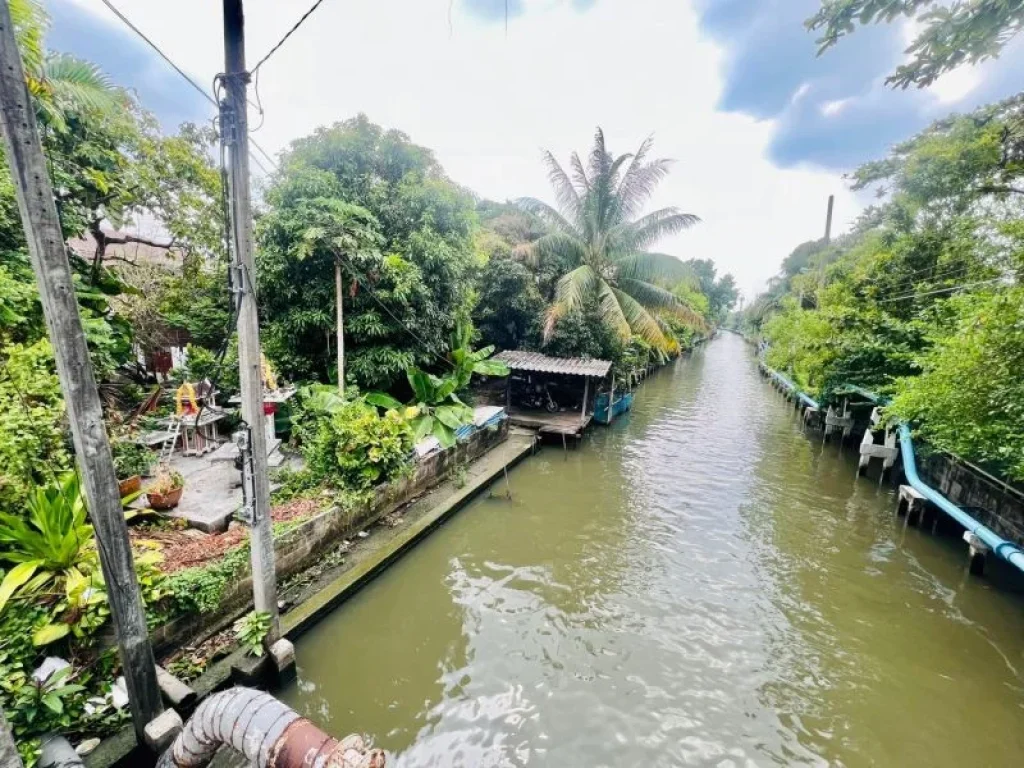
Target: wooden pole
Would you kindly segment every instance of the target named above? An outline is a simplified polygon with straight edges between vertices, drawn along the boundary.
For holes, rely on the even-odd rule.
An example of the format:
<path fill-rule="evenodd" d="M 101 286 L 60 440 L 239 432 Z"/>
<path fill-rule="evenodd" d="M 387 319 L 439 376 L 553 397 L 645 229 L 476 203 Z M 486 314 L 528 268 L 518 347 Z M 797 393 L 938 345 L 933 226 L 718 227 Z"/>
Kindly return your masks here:
<path fill-rule="evenodd" d="M 98 391 L 82 325 L 69 264 L 37 127 L 34 109 L 26 85 L 7 0 L 0 0 L 0 106 L 6 151 L 19 209 L 65 401 L 84 493 L 99 548 L 100 560 L 126 681 L 134 727 L 141 742 L 145 725 L 163 711 L 143 608 Z"/>
<path fill-rule="evenodd" d="M 271 626 L 265 641 L 268 647 L 280 637 L 276 590 L 276 575 L 271 523 L 266 431 L 263 427 L 263 389 L 258 321 L 250 188 L 246 89 L 249 78 L 245 65 L 243 8 L 241 0 L 223 0 L 225 60 L 224 82 L 226 97 L 222 105 L 221 124 L 228 145 L 230 166 L 229 180 L 232 221 L 233 267 L 240 279 L 235 282 L 241 287 L 238 321 L 239 358 L 242 418 L 249 425 L 254 475 L 251 556 L 255 611 L 271 615 Z"/>
<path fill-rule="evenodd" d="M 611 380 L 611 387 L 609 397 L 609 402 L 607 420 L 606 424 L 611 424 L 613 420 L 613 414 L 615 390 L 615 377 L 613 373 Z"/>
<path fill-rule="evenodd" d="M 344 383 L 345 379 L 344 368 L 343 310 L 343 281 L 341 261 L 336 258 L 335 265 L 336 311 L 336 333 L 338 384 L 339 395 L 344 397 Z"/>
<path fill-rule="evenodd" d="M 585 388 L 583 398 L 583 402 L 581 410 L 581 423 L 585 421 L 587 409 L 587 402 L 589 394 L 589 381 L 590 377 L 588 375 L 585 379 Z"/>

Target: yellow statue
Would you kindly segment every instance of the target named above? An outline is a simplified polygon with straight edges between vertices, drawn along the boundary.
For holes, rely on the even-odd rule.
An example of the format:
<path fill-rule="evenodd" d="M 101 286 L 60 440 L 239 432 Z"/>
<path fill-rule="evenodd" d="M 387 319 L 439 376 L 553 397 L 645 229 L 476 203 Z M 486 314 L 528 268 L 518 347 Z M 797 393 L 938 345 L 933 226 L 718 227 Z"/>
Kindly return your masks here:
<path fill-rule="evenodd" d="M 276 374 L 265 356 L 261 351 L 261 375 L 264 387 L 266 391 L 272 391 L 278 389 Z"/>
<path fill-rule="evenodd" d="M 177 388 L 175 396 L 176 413 L 179 417 L 185 415 L 195 415 L 198 411 L 197 397 L 193 385 L 186 380 L 181 386 Z"/>

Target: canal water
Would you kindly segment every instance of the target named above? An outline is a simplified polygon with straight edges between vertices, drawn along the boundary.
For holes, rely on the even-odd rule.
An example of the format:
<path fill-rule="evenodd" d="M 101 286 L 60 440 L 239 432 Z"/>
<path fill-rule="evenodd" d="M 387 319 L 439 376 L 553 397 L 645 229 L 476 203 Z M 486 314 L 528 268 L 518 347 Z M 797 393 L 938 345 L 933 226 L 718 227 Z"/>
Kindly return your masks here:
<path fill-rule="evenodd" d="M 371 734 L 396 766 L 507 766 L 848 765 L 1010 766 L 1024 764 L 1024 604 L 1019 585 L 997 569 L 993 579 L 968 577 L 964 544 L 902 525 L 891 490 L 855 476 L 854 456 L 803 432 L 792 409 L 759 377 L 749 347 L 729 333 L 648 379 L 637 392 L 634 412 L 611 427 L 593 427 L 577 452 L 547 448 L 511 472 L 513 499 L 481 497 L 297 642 L 298 678 L 283 698 L 337 736 L 354 731 Z"/>

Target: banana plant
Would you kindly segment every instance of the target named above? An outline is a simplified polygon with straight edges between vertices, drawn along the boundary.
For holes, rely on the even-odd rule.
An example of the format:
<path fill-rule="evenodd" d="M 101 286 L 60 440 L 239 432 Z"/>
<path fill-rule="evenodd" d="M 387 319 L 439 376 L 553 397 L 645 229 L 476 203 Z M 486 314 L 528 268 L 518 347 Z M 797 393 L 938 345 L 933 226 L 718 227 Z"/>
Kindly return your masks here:
<path fill-rule="evenodd" d="M 451 340 L 451 351 L 450 358 L 453 364 L 455 377 L 457 381 L 456 392 L 461 391 L 469 384 L 473 374 L 501 377 L 507 376 L 510 372 L 508 366 L 504 362 L 487 359 L 493 354 L 495 347 L 490 345 L 479 350 L 473 351 L 471 345 L 472 327 L 460 322 L 456 327 Z"/>
<path fill-rule="evenodd" d="M 455 431 L 473 420 L 473 410 L 459 399 L 456 393 L 458 379 L 454 374 L 439 378 L 414 367 L 407 370 L 407 377 L 414 394 L 413 399 L 406 405 L 386 393 L 371 393 L 366 396 L 366 401 L 374 405 L 400 413 L 411 424 L 415 443 L 429 435 L 433 435 L 444 448 L 452 447 L 456 441 Z"/>
<path fill-rule="evenodd" d="M 412 425 L 415 443 L 432 434 L 445 449 L 456 443 L 456 430 L 473 421 L 473 410 L 459 399 L 458 395 L 470 382 L 472 375 L 507 376 L 510 370 L 504 362 L 486 359 L 495 351 L 493 345 L 474 351 L 471 346 L 472 327 L 467 324 L 458 323 L 452 337 L 450 360 L 453 371 L 441 379 L 414 367 L 407 370 L 407 377 L 414 394 L 413 400 L 406 405 L 386 393 L 372 393 L 366 396 L 367 402 L 402 414 Z"/>

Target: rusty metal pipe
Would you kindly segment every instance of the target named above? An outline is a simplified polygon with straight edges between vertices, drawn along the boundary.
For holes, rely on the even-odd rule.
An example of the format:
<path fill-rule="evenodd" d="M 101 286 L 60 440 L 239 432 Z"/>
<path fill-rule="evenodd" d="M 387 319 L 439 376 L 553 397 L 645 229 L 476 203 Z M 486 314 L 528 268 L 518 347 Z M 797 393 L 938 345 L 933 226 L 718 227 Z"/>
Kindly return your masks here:
<path fill-rule="evenodd" d="M 223 745 L 229 746 L 244 756 L 255 768 L 384 768 L 385 760 L 383 750 L 367 749 L 361 737 L 353 734 L 339 742 L 268 693 L 241 687 L 236 687 L 206 698 L 197 708 L 169 749 L 160 757 L 156 768 L 203 768 L 209 764 L 218 748 Z"/>

